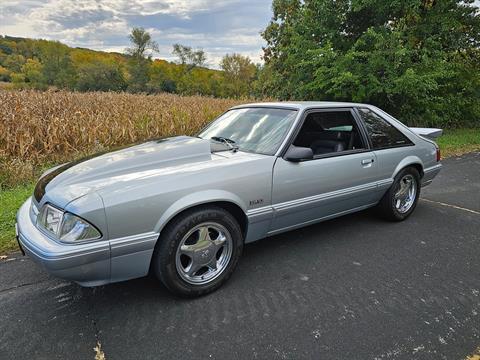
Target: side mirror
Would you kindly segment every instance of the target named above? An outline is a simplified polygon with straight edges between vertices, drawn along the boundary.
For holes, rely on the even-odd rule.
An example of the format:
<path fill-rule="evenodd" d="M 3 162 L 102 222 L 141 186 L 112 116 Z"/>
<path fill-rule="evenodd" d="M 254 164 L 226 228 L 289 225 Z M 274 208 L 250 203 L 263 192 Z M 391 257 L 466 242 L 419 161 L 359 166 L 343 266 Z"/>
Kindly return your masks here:
<path fill-rule="evenodd" d="M 291 145 L 287 151 L 284 158 L 288 161 L 293 162 L 299 162 L 307 160 L 312 160 L 313 158 L 313 152 L 311 148 L 303 147 L 299 147 L 292 145 Z"/>

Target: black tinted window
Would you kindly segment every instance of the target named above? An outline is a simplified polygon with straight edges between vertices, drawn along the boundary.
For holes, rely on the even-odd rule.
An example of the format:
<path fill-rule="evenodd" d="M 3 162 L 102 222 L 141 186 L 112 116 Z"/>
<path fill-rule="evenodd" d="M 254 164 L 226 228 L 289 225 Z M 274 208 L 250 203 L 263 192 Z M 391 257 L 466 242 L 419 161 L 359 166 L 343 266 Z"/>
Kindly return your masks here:
<path fill-rule="evenodd" d="M 374 149 L 378 149 L 399 146 L 411 144 L 411 141 L 392 125 L 371 110 L 362 107 L 359 112 L 365 124 Z"/>

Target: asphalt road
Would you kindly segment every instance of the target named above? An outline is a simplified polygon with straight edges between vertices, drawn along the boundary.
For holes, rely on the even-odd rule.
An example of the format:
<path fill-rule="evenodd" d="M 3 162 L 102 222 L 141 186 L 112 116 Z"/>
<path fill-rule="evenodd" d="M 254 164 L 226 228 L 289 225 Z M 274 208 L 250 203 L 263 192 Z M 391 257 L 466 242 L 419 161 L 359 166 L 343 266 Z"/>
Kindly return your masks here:
<path fill-rule="evenodd" d="M 480 345 L 480 153 L 444 160 L 444 170 L 432 185 L 422 190 L 422 198 L 413 216 L 403 223 L 389 223 L 379 219 L 370 210 L 270 238 L 247 246 L 238 268 L 228 284 L 214 294 L 195 300 L 179 300 L 174 298 L 152 278 L 147 278 L 90 289 L 50 277 L 26 258 L 19 256 L 0 262 L 0 359 L 94 359 L 93 347 L 100 341 L 106 359 L 418 359 L 464 359 Z"/>

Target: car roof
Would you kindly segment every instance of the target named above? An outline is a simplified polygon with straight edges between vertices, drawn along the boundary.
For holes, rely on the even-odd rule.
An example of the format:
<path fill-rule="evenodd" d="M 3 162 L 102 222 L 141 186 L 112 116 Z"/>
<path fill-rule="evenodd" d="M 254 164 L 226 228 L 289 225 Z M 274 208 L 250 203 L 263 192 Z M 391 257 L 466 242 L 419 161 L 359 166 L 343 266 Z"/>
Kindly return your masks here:
<path fill-rule="evenodd" d="M 328 108 L 351 107 L 366 107 L 370 108 L 372 106 L 368 104 L 345 102 L 340 102 L 318 101 L 286 101 L 284 102 L 267 102 L 251 103 L 243 104 L 233 107 L 233 109 L 237 108 L 256 107 L 284 108 L 287 109 L 303 110 L 313 108 Z"/>

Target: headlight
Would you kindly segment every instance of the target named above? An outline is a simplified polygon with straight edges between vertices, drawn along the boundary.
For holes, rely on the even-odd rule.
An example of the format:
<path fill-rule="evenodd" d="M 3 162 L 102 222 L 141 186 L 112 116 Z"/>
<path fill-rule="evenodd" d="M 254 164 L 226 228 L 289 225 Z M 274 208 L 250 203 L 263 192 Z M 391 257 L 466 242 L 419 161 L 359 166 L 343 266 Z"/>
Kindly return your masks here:
<path fill-rule="evenodd" d="M 101 237 L 101 233 L 91 224 L 85 220 L 73 214 L 62 211 L 50 205 L 45 205 L 42 209 L 40 214 L 37 219 L 37 224 L 45 230 L 52 234 L 62 242 L 71 243 L 93 240 L 99 239 Z"/>
<path fill-rule="evenodd" d="M 62 223 L 60 228 L 59 237 L 61 241 L 67 242 L 71 242 L 91 240 L 99 239 L 101 236 L 100 232 L 92 225 L 86 221 L 70 213 L 66 212 L 63 217 Z"/>
<path fill-rule="evenodd" d="M 37 222 L 42 228 L 55 235 L 57 235 L 59 230 L 63 215 L 63 212 L 49 205 L 45 205 L 42 209 L 39 217 L 37 217 Z"/>

